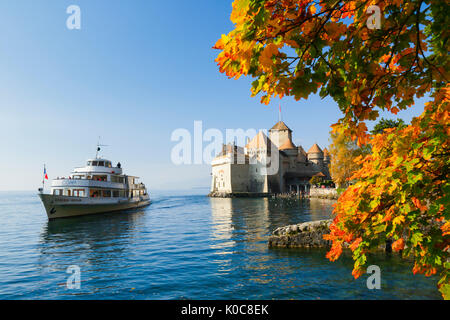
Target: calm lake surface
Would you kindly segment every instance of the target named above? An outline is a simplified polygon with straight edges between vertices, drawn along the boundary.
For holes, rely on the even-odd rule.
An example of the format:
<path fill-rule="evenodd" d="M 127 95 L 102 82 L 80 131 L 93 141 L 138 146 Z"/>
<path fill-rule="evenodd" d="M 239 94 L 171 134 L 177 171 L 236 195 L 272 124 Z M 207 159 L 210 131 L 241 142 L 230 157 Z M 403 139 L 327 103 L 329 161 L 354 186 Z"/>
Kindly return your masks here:
<path fill-rule="evenodd" d="M 381 267 L 381 290 L 368 290 L 366 284 L 368 274 L 355 281 L 351 275 L 352 261 L 348 255 L 332 263 L 325 259 L 325 250 L 267 249 L 267 237 L 277 227 L 296 223 L 328 218 L 332 212 L 331 200 L 309 200 L 287 201 L 264 199 L 211 199 L 200 193 L 204 191 L 153 193 L 153 204 L 142 210 L 127 212 L 48 221 L 43 207 L 35 192 L 0 192 L 0 299 L 441 299 L 436 287 L 436 279 L 412 274 L 410 264 L 395 257 L 382 254 L 371 257 L 371 263 Z M 69 276 L 66 269 L 72 265 L 79 265 L 81 272 L 81 289 L 68 289 L 65 284 Z"/>

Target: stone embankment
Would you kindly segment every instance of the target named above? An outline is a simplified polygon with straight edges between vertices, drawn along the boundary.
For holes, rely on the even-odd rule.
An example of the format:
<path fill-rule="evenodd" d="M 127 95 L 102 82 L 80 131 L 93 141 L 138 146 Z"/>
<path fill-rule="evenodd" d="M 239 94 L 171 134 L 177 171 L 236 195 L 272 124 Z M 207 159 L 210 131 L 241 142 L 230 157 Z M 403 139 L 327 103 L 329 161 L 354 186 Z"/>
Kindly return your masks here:
<path fill-rule="evenodd" d="M 269 248 L 327 248 L 331 247 L 331 241 L 323 239 L 323 235 L 329 233 L 329 227 L 332 221 L 331 219 L 327 220 L 320 220 L 281 227 L 274 230 L 268 241 Z M 386 245 L 380 246 L 379 249 L 388 252 L 392 252 L 390 242 L 387 242 Z M 344 244 L 344 246 L 348 246 L 348 244 Z"/>
<path fill-rule="evenodd" d="M 208 194 L 208 197 L 223 198 L 255 198 L 268 197 L 271 195 L 268 193 L 261 193 L 241 192 L 231 193 L 221 192 L 212 192 Z"/>
<path fill-rule="evenodd" d="M 309 192 L 309 197 L 312 198 L 332 199 L 336 199 L 337 200 L 339 196 L 338 195 L 337 190 L 334 188 L 311 188 Z"/>

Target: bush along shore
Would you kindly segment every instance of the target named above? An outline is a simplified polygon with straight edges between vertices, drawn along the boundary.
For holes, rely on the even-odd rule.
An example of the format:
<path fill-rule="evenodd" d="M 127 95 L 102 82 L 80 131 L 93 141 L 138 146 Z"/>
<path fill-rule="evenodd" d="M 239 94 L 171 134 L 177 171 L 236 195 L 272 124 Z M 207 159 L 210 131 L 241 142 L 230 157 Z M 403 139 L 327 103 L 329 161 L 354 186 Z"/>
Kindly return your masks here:
<path fill-rule="evenodd" d="M 329 227 L 332 221 L 331 218 L 327 220 L 321 220 L 302 223 L 278 228 L 274 230 L 271 236 L 269 236 L 268 243 L 269 248 L 327 248 L 331 247 L 331 241 L 323 239 L 323 235 L 329 233 Z M 391 246 L 391 242 L 386 242 L 386 244 L 379 247 L 379 249 L 388 252 L 392 252 Z"/>

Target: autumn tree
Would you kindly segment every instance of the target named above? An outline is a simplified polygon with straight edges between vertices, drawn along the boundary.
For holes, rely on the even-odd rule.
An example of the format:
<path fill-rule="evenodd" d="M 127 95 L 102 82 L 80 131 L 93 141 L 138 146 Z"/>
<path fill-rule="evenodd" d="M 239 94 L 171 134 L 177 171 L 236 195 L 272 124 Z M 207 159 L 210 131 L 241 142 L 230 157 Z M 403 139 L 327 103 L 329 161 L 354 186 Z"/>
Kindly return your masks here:
<path fill-rule="evenodd" d="M 350 179 L 356 171 L 360 168 L 360 165 L 354 161 L 356 158 L 369 153 L 370 147 L 366 145 L 359 147 L 354 139 L 353 140 L 348 136 L 339 132 L 331 132 L 331 143 L 329 150 L 331 158 L 330 167 L 330 171 L 333 182 L 336 183 L 339 188 L 346 188 L 350 183 Z"/>
<path fill-rule="evenodd" d="M 378 244 L 388 239 L 394 240 L 393 249 L 414 257 L 414 272 L 441 274 L 438 286 L 444 297 L 450 297 L 450 262 L 449 145 L 449 110 L 450 88 L 448 84 L 449 52 L 449 2 L 444 0 L 388 0 L 384 1 L 292 0 L 234 0 L 231 16 L 235 28 L 217 41 L 215 48 L 221 50 L 216 60 L 222 72 L 232 78 L 249 75 L 255 78 L 251 90 L 253 96 L 261 94 L 261 101 L 267 105 L 273 97 L 293 96 L 296 100 L 308 98 L 310 94 L 318 93 L 322 97 L 333 97 L 344 116 L 332 125 L 333 131 L 354 138 L 360 146 L 370 142 L 372 153 L 358 159 L 361 168 L 352 177 L 356 182 L 341 195 L 334 213 L 335 217 L 328 238 L 334 244 L 327 256 L 333 261 L 340 256 L 344 243 L 349 243 L 355 261 L 353 274 L 357 277 L 363 272 L 367 253 Z M 422 115 L 403 128 L 388 129 L 372 137 L 367 131 L 365 121 L 377 119 L 380 110 L 386 110 L 395 114 L 400 110 L 413 106 L 416 99 L 424 96 L 431 97 Z"/>
<path fill-rule="evenodd" d="M 316 185 L 320 184 L 323 180 L 322 177 L 318 176 L 314 176 L 310 179 L 309 183 L 312 185 Z"/>
<path fill-rule="evenodd" d="M 331 140 L 330 151 L 331 158 L 330 171 L 333 181 L 341 187 L 347 187 L 351 183 L 350 179 L 357 170 L 361 168 L 361 165 L 354 160 L 371 152 L 371 147 L 369 143 L 361 146 L 358 146 L 357 142 L 350 137 L 340 132 L 331 132 L 330 135 Z M 391 128 L 404 127 L 406 123 L 401 119 L 392 120 L 381 118 L 379 121 L 369 133 L 374 134 L 383 133 L 385 129 Z"/>
<path fill-rule="evenodd" d="M 390 119 L 386 119 L 382 118 L 374 127 L 370 132 L 372 134 L 378 134 L 383 133 L 385 129 L 401 127 L 404 127 L 405 125 L 404 121 L 401 119 L 394 119 L 396 120 Z"/>

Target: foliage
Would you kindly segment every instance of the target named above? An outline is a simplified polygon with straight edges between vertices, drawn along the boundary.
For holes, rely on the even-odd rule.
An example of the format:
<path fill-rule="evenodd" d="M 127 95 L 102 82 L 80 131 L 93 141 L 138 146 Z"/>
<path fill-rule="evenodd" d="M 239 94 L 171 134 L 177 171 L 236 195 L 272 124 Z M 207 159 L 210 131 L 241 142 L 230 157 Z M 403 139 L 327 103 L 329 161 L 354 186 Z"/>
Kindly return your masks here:
<path fill-rule="evenodd" d="M 350 182 L 349 180 L 355 171 L 361 167 L 358 163 L 354 162 L 355 159 L 363 155 L 366 155 L 370 152 L 371 148 L 369 144 L 358 146 L 358 144 L 348 136 L 340 132 L 331 132 L 330 137 L 331 135 L 330 156 L 331 154 L 330 172 L 334 182 L 343 187 L 347 187 Z M 406 123 L 401 119 L 393 120 L 389 120 L 382 118 L 375 126 L 371 133 L 372 134 L 382 133 L 386 128 L 404 127 Z"/>
<path fill-rule="evenodd" d="M 330 234 L 323 237 L 333 241 L 332 249 L 326 256 L 332 260 L 337 259 L 342 251 L 343 243 L 349 243 L 355 261 L 353 273 L 356 278 L 363 273 L 367 252 L 383 244 L 388 239 L 393 241 L 393 250 L 414 258 L 414 273 L 424 273 L 428 276 L 438 272 L 441 277 L 438 285 L 445 298 L 449 298 L 450 281 L 450 184 L 449 180 L 450 150 L 449 133 L 450 89 L 438 91 L 435 97 L 435 101 L 428 103 L 423 114 L 413 120 L 412 125 L 398 128 L 386 129 L 384 133 L 376 135 L 371 139 L 372 153 L 356 160 L 362 167 L 351 177 L 357 181 L 341 195 L 334 211 L 335 215 Z"/>
<path fill-rule="evenodd" d="M 401 119 L 392 120 L 390 119 L 386 119 L 382 118 L 374 127 L 370 132 L 372 134 L 378 134 L 383 133 L 384 129 L 400 127 L 404 127 L 405 125 L 404 121 Z"/>
<path fill-rule="evenodd" d="M 317 185 L 321 183 L 322 182 L 322 178 L 318 176 L 314 176 L 310 179 L 309 183 L 312 185 Z"/>
<path fill-rule="evenodd" d="M 347 187 L 350 182 L 349 180 L 355 171 L 360 168 L 360 165 L 353 160 L 358 157 L 369 153 L 370 147 L 366 145 L 359 147 L 355 141 L 341 132 L 331 132 L 331 143 L 329 150 L 331 158 L 330 167 L 330 171 L 333 181 L 340 187 Z"/>
<path fill-rule="evenodd" d="M 414 272 L 423 272 L 428 275 L 438 272 L 442 275 L 438 285 L 445 298 L 450 296 L 449 225 L 449 186 L 448 182 L 449 136 L 448 120 L 449 106 L 448 69 L 450 3 L 444 0 L 399 0 L 373 1 L 351 0 L 234 0 L 231 18 L 235 28 L 216 42 L 215 48 L 221 50 L 216 60 L 222 72 L 236 79 L 245 74 L 256 78 L 252 85 L 252 95 L 262 94 L 261 102 L 268 104 L 272 97 L 293 96 L 296 100 L 308 98 L 310 94 L 318 92 L 321 97 L 333 97 L 344 115 L 333 127 L 334 132 L 356 139 L 359 146 L 370 143 L 373 152 L 357 161 L 363 167 L 351 177 L 357 182 L 341 195 L 335 210 L 336 215 L 329 238 L 334 244 L 327 257 L 333 260 L 339 257 L 344 242 L 350 242 L 355 261 L 353 274 L 358 277 L 363 270 L 367 251 L 389 238 L 394 239 L 393 248 L 414 257 Z M 364 121 L 377 119 L 380 109 L 395 113 L 413 105 L 415 100 L 425 95 L 434 97 L 433 102 L 427 104 L 423 114 L 408 126 L 390 129 L 371 138 Z M 371 17 L 370 5 L 378 5 L 382 14 L 381 29 L 367 29 L 367 21 Z"/>
<path fill-rule="evenodd" d="M 322 185 L 323 185 L 327 187 L 335 187 L 335 183 L 331 180 L 325 180 L 319 184 Z"/>
<path fill-rule="evenodd" d="M 448 50 L 449 2 L 442 0 L 420 0 L 350 1 L 322 0 L 318 2 L 307 0 L 234 0 L 231 20 L 235 25 L 233 30 L 219 39 L 213 48 L 221 50 L 216 60 L 222 72 L 232 78 L 238 78 L 242 75 L 250 75 L 256 78 L 252 85 L 252 94 L 264 93 L 260 101 L 267 104 L 273 96 L 293 96 L 297 101 L 319 91 L 321 97 L 330 96 L 337 102 L 344 115 L 334 127 L 358 138 L 359 144 L 367 143 L 368 139 L 367 129 L 364 121 L 377 119 L 379 109 L 388 110 L 394 113 L 413 105 L 415 97 L 422 97 L 433 88 L 444 86 L 448 78 L 449 61 L 447 57 Z M 381 29 L 367 29 L 367 22 L 372 16 L 367 9 L 375 3 L 383 14 Z"/>

